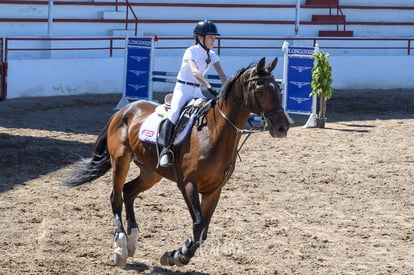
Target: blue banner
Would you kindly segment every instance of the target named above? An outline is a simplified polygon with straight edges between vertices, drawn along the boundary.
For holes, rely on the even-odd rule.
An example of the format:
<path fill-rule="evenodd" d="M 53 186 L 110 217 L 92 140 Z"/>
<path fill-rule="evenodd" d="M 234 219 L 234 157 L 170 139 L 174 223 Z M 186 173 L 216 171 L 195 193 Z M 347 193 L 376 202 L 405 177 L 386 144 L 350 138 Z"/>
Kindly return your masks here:
<path fill-rule="evenodd" d="M 129 99 L 151 99 L 150 93 L 151 85 L 151 74 L 152 40 L 151 38 L 128 38 L 127 45 L 127 50 L 125 92 L 125 97 Z"/>
<path fill-rule="evenodd" d="M 312 90 L 311 86 L 312 74 L 311 74 L 313 66 L 313 59 L 309 58 L 303 58 L 291 56 L 290 55 L 289 60 L 287 83 L 287 87 L 288 93 L 286 99 L 286 111 L 293 113 L 312 113 L 312 98 L 310 94 Z"/>

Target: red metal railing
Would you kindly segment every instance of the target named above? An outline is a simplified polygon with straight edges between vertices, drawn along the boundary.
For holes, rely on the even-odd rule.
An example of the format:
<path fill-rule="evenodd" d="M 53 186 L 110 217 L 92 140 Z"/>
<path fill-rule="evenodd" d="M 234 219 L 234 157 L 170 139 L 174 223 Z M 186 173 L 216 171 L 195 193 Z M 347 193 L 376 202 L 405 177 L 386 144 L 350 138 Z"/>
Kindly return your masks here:
<path fill-rule="evenodd" d="M 329 15 L 333 15 L 332 13 L 332 9 L 336 9 L 336 21 L 337 31 L 339 31 L 339 27 L 342 23 L 343 25 L 343 31 L 346 31 L 346 23 L 345 16 L 340 5 L 339 6 L 339 1 L 335 0 L 330 0 L 329 5 Z M 341 19 L 342 18 L 344 19 Z"/>
<path fill-rule="evenodd" d="M 321 49 L 366 50 L 405 50 L 407 55 L 411 55 L 413 49 L 412 42 L 414 38 L 356 38 L 352 37 L 348 38 L 314 37 L 303 38 L 299 37 L 217 37 L 216 51 L 220 54 L 226 49 L 247 49 L 280 49 L 284 40 L 295 41 L 309 41 L 313 45 L 319 43 Z M 75 51 L 94 51 L 101 50 L 108 51 L 108 56 L 112 58 L 114 50 L 124 50 L 126 45 L 118 46 L 113 45 L 115 41 L 125 40 L 125 37 L 96 37 L 74 38 L 58 38 L 46 37 L 42 38 L 12 37 L 7 37 L 2 39 L 4 40 L 2 49 L 4 62 L 7 62 L 9 53 L 13 51 L 66 51 L 70 50 Z M 91 47 L 86 47 L 82 46 L 76 47 L 59 46 L 51 47 L 46 47 L 42 46 L 37 48 L 20 46 L 18 47 L 9 47 L 10 41 L 19 41 L 23 42 L 38 41 L 81 41 L 85 42 L 90 41 L 107 41 L 107 46 Z M 159 42 L 166 41 L 183 41 L 182 45 L 176 46 L 164 46 L 156 45 L 155 48 L 160 50 L 175 49 L 185 49 L 193 39 L 192 37 L 162 37 L 158 36 L 157 39 Z M 370 42 L 384 42 L 379 46 L 366 46 Z M 385 42 L 395 42 L 400 44 L 397 46 L 384 45 Z M 271 46 L 257 46 L 264 43 L 260 42 L 270 42 L 274 41 Z M 342 41 L 333 46 L 328 46 L 329 43 L 323 43 L 323 41 L 330 42 Z M 348 43 L 367 42 L 361 46 L 357 45 L 353 46 Z M 249 46 L 251 41 L 260 43 Z M 240 45 L 235 47 L 233 41 Z M 405 44 L 403 47 L 401 42 Z"/>
<path fill-rule="evenodd" d="M 218 54 L 221 54 L 224 49 L 255 49 L 259 50 L 264 49 L 281 49 L 283 42 L 287 40 L 292 41 L 308 41 L 312 43 L 312 45 L 320 44 L 320 49 L 327 50 L 331 49 L 334 50 L 403 50 L 407 52 L 407 55 L 411 55 L 412 50 L 414 49 L 411 45 L 411 41 L 414 41 L 414 38 L 344 38 L 316 37 L 310 38 L 287 37 L 283 38 L 279 37 L 274 38 L 270 37 L 217 37 L 217 45 L 215 48 Z M 361 41 L 368 42 L 405 42 L 406 46 L 350 46 L 342 45 L 344 46 L 324 46 L 322 41 L 332 41 L 355 42 Z M 271 41 L 280 42 L 279 44 L 275 43 L 275 46 L 226 46 L 222 44 L 226 41 L 242 41 L 246 42 L 251 41 Z M 176 40 L 182 40 L 191 41 L 193 37 L 157 37 L 158 41 L 169 40 L 173 41 Z M 177 49 L 184 49 L 188 46 L 156 46 L 155 48 L 160 50 Z"/>
<path fill-rule="evenodd" d="M 126 8 L 125 13 L 125 30 L 128 30 L 129 20 L 129 11 L 131 11 L 131 12 L 134 17 L 135 31 L 135 36 L 137 36 L 138 28 L 138 17 L 135 12 L 132 5 L 130 4 L 128 0 L 125 0 L 125 4 Z M 119 9 L 119 0 L 116 0 L 116 11 L 120 10 Z"/>
<path fill-rule="evenodd" d="M 0 41 L 0 100 L 5 98 L 7 89 L 6 84 L 7 64 L 5 61 L 5 46 L 4 48 L 5 42 L 5 38 L 1 38 Z"/>
<path fill-rule="evenodd" d="M 76 38 L 58 38 L 46 37 L 38 38 L 9 37 L 5 37 L 4 40 L 4 62 L 7 62 L 9 54 L 9 52 L 16 51 L 79 51 L 99 51 L 101 50 L 108 51 L 108 56 L 112 58 L 114 50 L 124 50 L 126 46 L 114 46 L 114 41 L 125 40 L 125 37 L 98 37 Z M 89 41 L 107 41 L 107 46 L 93 47 L 86 47 L 82 46 L 74 47 L 43 47 L 32 47 L 28 48 L 23 46 L 17 47 L 10 47 L 9 44 L 12 41 L 69 41 L 80 41 L 84 42 Z"/>
<path fill-rule="evenodd" d="M 216 50 L 220 55 L 225 50 L 255 50 L 256 55 L 258 50 L 280 50 L 284 40 L 308 42 L 313 45 L 319 44 L 322 50 L 397 50 L 406 52 L 407 55 L 411 55 L 413 49 L 412 42 L 414 38 L 327 38 L 323 37 L 305 38 L 296 38 L 288 37 L 284 38 L 258 37 L 218 37 Z M 81 38 L 39 38 L 7 37 L 0 39 L 1 44 L 0 65 L 0 99 L 5 98 L 7 89 L 6 90 L 7 61 L 10 52 L 21 52 L 46 51 L 107 51 L 109 57 L 113 57 L 114 50 L 123 52 L 117 56 L 124 55 L 125 43 L 119 42 L 118 46 L 114 45 L 115 41 L 125 41 L 125 37 L 103 37 Z M 192 37 L 157 37 L 158 43 L 154 48 L 158 50 L 164 50 L 185 49 L 193 39 Z M 67 42 L 80 41 L 86 43 L 94 41 L 103 41 L 104 46 L 94 47 L 86 46 L 69 47 L 63 43 L 47 47 L 43 45 L 39 47 L 34 47 L 32 43 L 38 41 L 69 41 Z M 184 41 L 177 46 L 159 45 L 163 41 L 177 41 L 179 40 Z M 381 42 L 379 46 L 367 46 L 367 43 L 373 43 Z M 10 47 L 10 42 L 19 42 L 17 46 Z M 25 47 L 23 43 L 26 42 L 32 42 L 31 46 Z M 363 43 L 363 46 L 358 45 L 352 46 L 348 43 Z M 394 42 L 398 44 L 390 46 L 385 44 Z M 260 42 L 255 44 L 249 44 L 253 41 Z M 335 43 L 329 46 L 330 43 L 341 41 L 341 43 Z M 239 54 L 243 57 L 243 52 Z"/>

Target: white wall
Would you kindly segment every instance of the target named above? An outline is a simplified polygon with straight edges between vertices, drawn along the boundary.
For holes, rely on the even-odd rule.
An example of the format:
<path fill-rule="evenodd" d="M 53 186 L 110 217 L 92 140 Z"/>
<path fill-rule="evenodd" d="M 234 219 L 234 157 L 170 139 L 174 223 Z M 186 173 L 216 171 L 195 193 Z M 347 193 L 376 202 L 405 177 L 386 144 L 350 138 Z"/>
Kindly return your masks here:
<path fill-rule="evenodd" d="M 413 75 L 414 67 L 414 56 L 353 56 L 349 57 L 341 56 L 331 56 L 330 61 L 333 72 L 333 87 L 339 89 L 377 89 L 414 88 L 414 79 Z"/>
<path fill-rule="evenodd" d="M 96 94 L 113 93 L 122 93 L 124 82 L 124 58 L 102 58 L 98 59 L 60 59 L 28 60 L 9 60 L 7 81 L 8 85 L 8 98 L 42 96 L 83 94 L 88 93 Z M 414 78 L 411 74 L 414 70 L 414 56 L 331 56 L 330 60 L 333 70 L 333 87 L 337 89 L 371 89 L 414 88 Z M 259 60 L 262 56 L 251 56 L 239 57 L 230 56 L 221 58 L 224 70 L 229 76 L 242 67 L 247 66 L 250 62 Z M 177 72 L 181 57 L 160 57 L 154 61 L 154 70 Z M 154 85 L 154 92 L 171 92 L 174 84 L 158 84 Z M 283 71 L 283 57 L 279 56 L 279 63 L 274 72 L 276 78 L 282 78 Z M 275 56 L 268 56 L 267 61 L 271 61 Z"/>
<path fill-rule="evenodd" d="M 414 78 L 412 73 L 414 70 L 414 56 L 330 56 L 329 60 L 332 67 L 333 75 L 333 88 L 338 89 L 392 89 L 396 88 L 409 89 L 414 89 Z M 221 57 L 221 63 L 226 74 L 230 76 L 239 69 L 246 66 L 251 62 L 257 61 L 263 56 L 246 56 L 242 58 L 231 56 Z M 158 58 L 154 65 L 154 70 L 174 72 L 178 70 L 180 63 L 180 58 L 165 58 Z M 283 79 L 283 55 L 279 56 L 278 64 L 274 72 L 275 78 L 279 79 Z M 154 83 L 154 89 L 158 91 L 172 91 L 173 84 Z M 266 56 L 267 63 L 271 61 L 277 56 Z"/>
<path fill-rule="evenodd" d="M 387 0 L 374 0 L 376 1 L 370 0 L 357 0 L 359 1 L 351 0 L 340 0 L 340 5 L 359 6 L 382 6 L 399 7 L 397 6 L 403 7 L 407 6 L 412 6 L 411 1 L 403 0 L 391 0 L 393 1 Z"/>
<path fill-rule="evenodd" d="M 123 79 L 124 58 L 104 58 L 100 59 L 48 59 L 26 60 L 11 60 L 8 62 L 7 91 L 7 98 L 44 96 L 63 95 L 72 95 L 90 93 L 94 94 L 117 93 L 122 93 Z"/>
<path fill-rule="evenodd" d="M 150 0 L 152 1 L 144 0 L 129 0 L 130 3 L 146 3 L 150 2 L 159 3 L 188 3 L 193 4 L 196 2 L 193 0 L 178 0 L 180 1 L 174 0 Z M 268 5 L 275 4 L 281 5 L 284 4 L 288 4 L 292 5 L 296 4 L 296 0 L 277 0 L 279 1 L 271 0 L 254 0 L 254 4 L 270 4 Z M 217 4 L 253 4 L 252 0 L 215 0 L 214 3 Z M 104 2 L 108 0 L 98 0 L 100 1 L 95 0 L 95 2 L 100 2 L 98 1 Z M 303 5 L 307 1 L 305 0 L 300 0 Z M 212 1 L 208 3 L 212 3 L 214 1 Z"/>

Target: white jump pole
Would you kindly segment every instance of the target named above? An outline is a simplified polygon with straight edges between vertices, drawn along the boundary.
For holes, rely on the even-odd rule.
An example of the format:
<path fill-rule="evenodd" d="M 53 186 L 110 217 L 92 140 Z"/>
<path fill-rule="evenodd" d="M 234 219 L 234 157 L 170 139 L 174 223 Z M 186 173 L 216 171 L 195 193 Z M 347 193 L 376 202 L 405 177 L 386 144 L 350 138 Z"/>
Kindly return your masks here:
<path fill-rule="evenodd" d="M 295 15 L 295 34 L 298 38 L 299 34 L 299 30 L 300 18 L 300 10 L 301 0 L 297 0 L 296 4 Z"/>
<path fill-rule="evenodd" d="M 48 5 L 48 36 L 51 36 L 52 34 L 53 17 L 53 0 L 49 0 Z"/>

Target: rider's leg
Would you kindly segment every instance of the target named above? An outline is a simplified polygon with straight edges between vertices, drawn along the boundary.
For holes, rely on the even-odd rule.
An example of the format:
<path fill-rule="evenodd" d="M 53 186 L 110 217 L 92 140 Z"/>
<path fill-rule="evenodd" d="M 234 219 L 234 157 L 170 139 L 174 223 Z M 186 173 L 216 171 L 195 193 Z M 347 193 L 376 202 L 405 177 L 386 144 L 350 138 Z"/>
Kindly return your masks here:
<path fill-rule="evenodd" d="M 162 128 L 161 131 L 163 131 L 163 135 L 165 139 L 165 145 L 160 155 L 160 166 L 163 167 L 167 167 L 171 165 L 172 163 L 173 153 L 172 155 L 171 147 L 173 140 L 175 125 L 168 119 L 166 119 L 165 124 Z"/>
<path fill-rule="evenodd" d="M 162 167 L 169 167 L 172 163 L 172 159 L 173 155 L 171 149 L 173 141 L 173 135 L 175 128 L 175 124 L 177 123 L 180 113 L 181 109 L 189 99 L 189 93 L 182 90 L 188 87 L 184 87 L 179 82 L 175 87 L 171 101 L 171 108 L 167 115 L 167 118 L 165 124 L 161 129 L 163 135 L 165 139 L 165 145 L 163 149 L 160 154 L 160 161 L 159 165 Z"/>
<path fill-rule="evenodd" d="M 162 129 L 165 139 L 165 146 L 162 151 L 160 155 L 160 167 L 166 167 L 172 165 L 172 153 L 171 148 L 173 141 L 173 136 L 175 125 L 176 125 L 182 108 L 187 102 L 193 98 L 203 98 L 205 97 L 202 93 L 200 88 L 189 85 L 182 84 L 177 82 L 174 90 L 173 95 L 171 102 L 171 108 L 167 115 L 166 125 Z"/>

